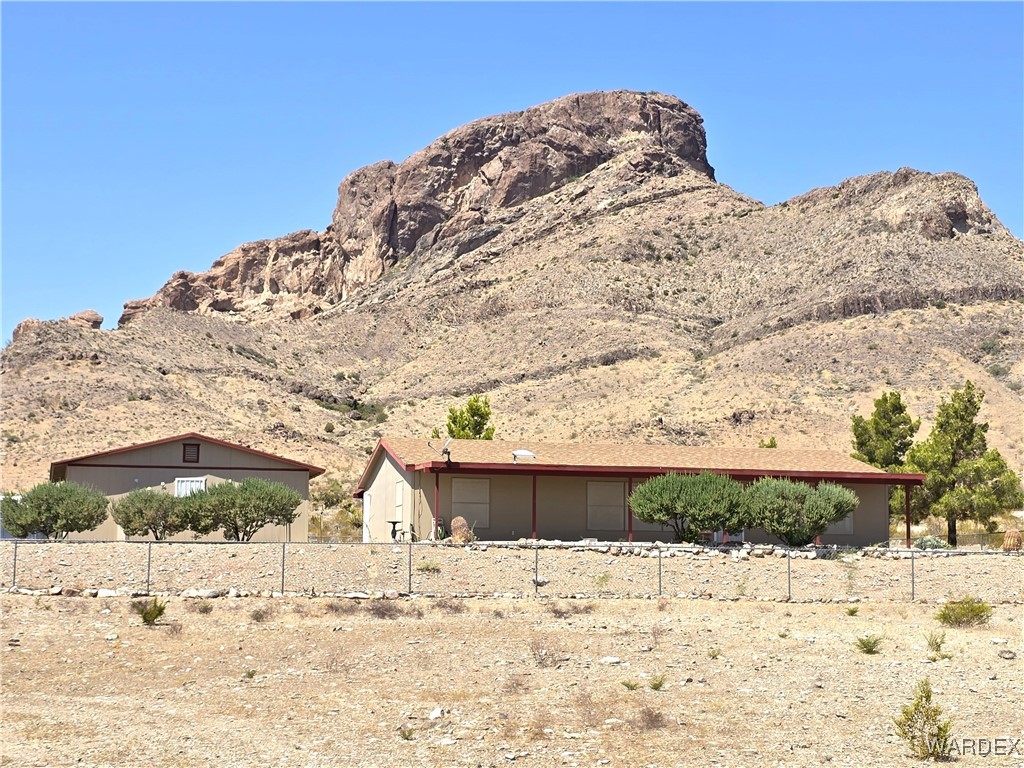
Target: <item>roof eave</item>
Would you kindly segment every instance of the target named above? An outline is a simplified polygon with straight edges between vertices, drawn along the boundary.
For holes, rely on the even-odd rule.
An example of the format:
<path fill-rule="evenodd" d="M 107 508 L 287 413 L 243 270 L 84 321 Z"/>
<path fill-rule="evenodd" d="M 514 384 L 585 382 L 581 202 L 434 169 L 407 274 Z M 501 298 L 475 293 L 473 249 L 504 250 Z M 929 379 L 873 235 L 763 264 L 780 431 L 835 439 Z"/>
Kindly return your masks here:
<path fill-rule="evenodd" d="M 818 480 L 854 481 L 871 484 L 923 485 L 925 474 L 873 472 L 757 469 L 654 466 L 614 466 L 533 464 L 527 463 L 446 462 L 440 461 L 428 461 L 404 466 L 406 470 L 436 472 L 492 472 L 498 474 L 533 474 L 651 476 L 674 472 L 689 474 L 704 472 L 728 475 L 735 478 L 752 479 L 763 477 L 777 477 Z M 364 487 L 360 484 L 360 492 Z"/>

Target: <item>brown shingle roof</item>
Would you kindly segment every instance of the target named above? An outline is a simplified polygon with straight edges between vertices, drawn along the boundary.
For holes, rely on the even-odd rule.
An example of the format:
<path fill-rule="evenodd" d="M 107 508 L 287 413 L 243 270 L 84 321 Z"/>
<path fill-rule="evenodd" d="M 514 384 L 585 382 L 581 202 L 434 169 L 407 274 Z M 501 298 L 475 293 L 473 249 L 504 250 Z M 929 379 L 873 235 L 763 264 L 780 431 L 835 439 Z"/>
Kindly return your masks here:
<path fill-rule="evenodd" d="M 468 469 L 523 473 L 538 472 L 623 474 L 650 475 L 671 471 L 690 472 L 709 470 L 740 477 L 777 476 L 814 479 L 859 480 L 863 482 L 920 484 L 925 476 L 914 474 L 891 474 L 839 452 L 825 450 L 697 447 L 672 445 L 577 443 L 560 443 L 525 440 L 510 441 L 452 440 L 449 445 L 452 467 L 447 467 L 439 451 L 446 441 L 388 437 L 381 440 L 358 486 L 363 489 L 367 474 L 382 449 L 407 469 Z M 512 450 L 525 449 L 534 453 L 535 457 L 513 460 Z"/>

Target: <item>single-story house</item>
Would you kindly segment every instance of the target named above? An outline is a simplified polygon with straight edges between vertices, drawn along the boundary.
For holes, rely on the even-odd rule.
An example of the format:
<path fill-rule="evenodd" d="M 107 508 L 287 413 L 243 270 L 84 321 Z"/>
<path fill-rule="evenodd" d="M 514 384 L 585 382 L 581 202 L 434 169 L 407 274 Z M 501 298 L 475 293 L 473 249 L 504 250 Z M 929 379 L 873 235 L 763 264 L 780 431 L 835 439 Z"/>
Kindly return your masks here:
<path fill-rule="evenodd" d="M 635 519 L 627 501 L 636 484 L 667 472 L 692 473 L 707 471 L 728 475 L 744 483 L 764 477 L 786 478 L 811 483 L 827 481 L 849 487 L 861 501 L 852 516 L 831 526 L 821 538 L 823 544 L 863 546 L 889 541 L 888 489 L 893 486 L 911 487 L 923 484 L 924 474 L 892 474 L 835 451 L 773 448 L 721 448 L 639 444 L 552 443 L 527 440 L 432 440 L 385 437 L 378 442 L 357 485 L 355 496 L 363 501 L 363 541 L 387 541 L 395 530 L 427 540 L 441 528 L 449 531 L 452 517 L 465 517 L 478 539 L 496 541 L 535 538 L 568 540 L 641 541 L 671 541 L 672 529 Z M 760 529 L 744 532 L 747 541 L 773 541 L 767 533 Z"/>
<path fill-rule="evenodd" d="M 117 497 L 136 489 L 151 488 L 182 496 L 218 483 L 255 477 L 281 483 L 297 491 L 303 500 L 296 518 L 289 526 L 267 526 L 254 536 L 253 541 L 307 541 L 309 518 L 309 480 L 324 473 L 325 469 L 196 433 L 188 433 L 149 442 L 100 452 L 52 463 L 50 467 L 50 482 L 68 481 L 94 487 L 110 497 Z M 126 535 L 110 516 L 96 530 L 71 535 L 68 539 L 89 540 L 122 540 Z M 223 539 L 219 532 L 202 538 L 207 541 Z M 193 534 L 186 532 L 173 538 L 191 541 Z"/>

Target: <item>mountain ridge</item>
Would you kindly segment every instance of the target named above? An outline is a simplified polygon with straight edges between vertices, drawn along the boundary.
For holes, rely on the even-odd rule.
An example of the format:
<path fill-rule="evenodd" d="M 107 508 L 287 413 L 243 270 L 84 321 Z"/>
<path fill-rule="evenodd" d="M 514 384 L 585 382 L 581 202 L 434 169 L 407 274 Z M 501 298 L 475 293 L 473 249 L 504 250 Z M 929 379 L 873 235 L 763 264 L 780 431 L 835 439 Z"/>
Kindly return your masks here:
<path fill-rule="evenodd" d="M 443 422 L 446 409 L 471 392 L 490 393 L 501 436 L 751 445 L 775 433 L 782 443 L 848 449 L 850 413 L 866 413 L 881 389 L 900 389 L 926 426 L 940 398 L 970 377 L 989 393 L 982 416 L 993 422 L 992 441 L 1017 468 L 1024 466 L 1024 425 L 1020 425 L 1024 313 L 1024 247 L 983 204 L 972 181 L 956 173 L 931 174 L 904 168 L 856 177 L 768 206 L 714 180 L 700 115 L 676 97 L 615 92 L 571 97 L 454 129 L 405 161 L 412 187 L 436 190 L 435 198 L 394 190 L 400 163 L 352 172 L 366 196 L 346 225 L 348 261 L 322 247 L 326 235 L 309 230 L 240 246 L 203 273 L 177 273 L 152 298 L 128 303 L 118 330 L 102 331 L 91 314 L 69 321 L 24 321 L 2 358 L 5 487 L 43 479 L 48 461 L 186 431 L 204 432 L 328 467 L 336 478 L 350 482 L 380 433 L 423 435 Z M 559 171 L 533 178 L 552 142 L 564 157 L 589 157 L 594 167 L 555 164 Z M 494 134 L 518 130 L 523 140 L 477 151 Z M 598 117 L 569 131 L 575 100 Z M 484 175 L 479 172 L 500 156 L 510 164 Z M 529 122 L 551 117 L 554 131 Z M 390 181 L 375 198 L 373 179 Z"/>

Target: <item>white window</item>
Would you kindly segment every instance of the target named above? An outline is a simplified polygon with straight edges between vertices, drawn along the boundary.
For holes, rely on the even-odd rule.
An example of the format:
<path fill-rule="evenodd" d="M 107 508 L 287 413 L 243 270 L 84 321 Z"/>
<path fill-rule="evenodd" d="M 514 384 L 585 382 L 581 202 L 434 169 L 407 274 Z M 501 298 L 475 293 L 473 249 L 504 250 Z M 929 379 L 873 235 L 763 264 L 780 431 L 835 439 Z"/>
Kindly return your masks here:
<path fill-rule="evenodd" d="M 602 482 L 592 481 L 587 483 L 587 526 L 589 530 L 602 531 L 625 531 L 625 482 Z"/>
<path fill-rule="evenodd" d="M 452 478 L 452 518 L 459 516 L 464 517 L 472 530 L 479 528 L 489 528 L 489 479 L 483 478 Z"/>
<path fill-rule="evenodd" d="M 393 520 L 400 522 L 404 521 L 403 511 L 404 509 L 404 481 L 397 481 L 395 485 L 395 504 Z"/>
<path fill-rule="evenodd" d="M 180 497 L 190 496 L 192 494 L 206 490 L 206 477 L 196 477 L 192 478 L 175 478 L 175 496 Z"/>

